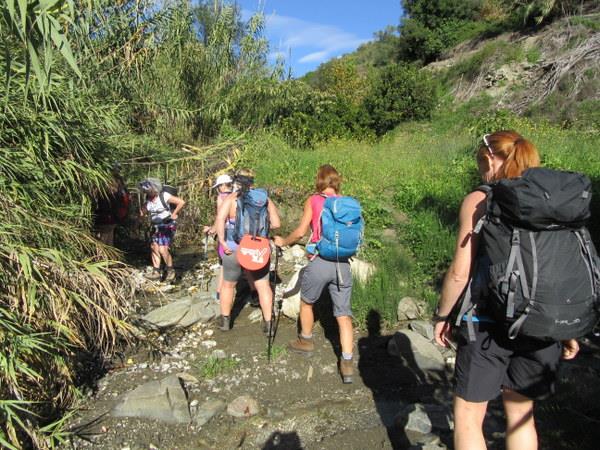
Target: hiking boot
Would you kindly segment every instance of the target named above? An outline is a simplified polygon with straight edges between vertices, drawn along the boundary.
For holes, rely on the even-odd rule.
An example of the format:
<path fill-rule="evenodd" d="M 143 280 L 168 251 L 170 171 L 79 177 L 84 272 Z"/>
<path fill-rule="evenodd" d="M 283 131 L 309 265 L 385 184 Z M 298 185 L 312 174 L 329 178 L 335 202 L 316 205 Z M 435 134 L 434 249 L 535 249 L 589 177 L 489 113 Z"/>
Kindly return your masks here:
<path fill-rule="evenodd" d="M 159 281 L 161 279 L 162 275 L 160 270 L 155 268 L 149 273 L 144 274 L 145 278 L 149 280 L 155 281 Z"/>
<path fill-rule="evenodd" d="M 167 282 L 171 282 L 175 280 L 176 278 L 176 274 L 175 270 L 171 267 L 172 268 L 167 268 L 167 270 L 165 280 Z"/>
<path fill-rule="evenodd" d="M 262 330 L 264 334 L 268 337 L 273 337 L 275 333 L 275 327 L 273 322 L 271 321 L 264 321 L 263 319 L 262 324 Z"/>
<path fill-rule="evenodd" d="M 312 356 L 314 349 L 314 343 L 312 338 L 308 339 L 301 337 L 303 336 L 298 336 L 297 340 L 290 341 L 288 345 L 288 349 L 296 353 L 303 354 L 307 356 Z"/>
<path fill-rule="evenodd" d="M 229 331 L 231 328 L 231 320 L 230 316 L 220 316 L 218 326 L 221 331 Z"/>
<path fill-rule="evenodd" d="M 339 369 L 342 380 L 344 384 L 349 384 L 353 382 L 353 374 L 354 370 L 353 365 L 353 359 L 347 360 L 343 358 L 340 358 L 339 363 Z"/>

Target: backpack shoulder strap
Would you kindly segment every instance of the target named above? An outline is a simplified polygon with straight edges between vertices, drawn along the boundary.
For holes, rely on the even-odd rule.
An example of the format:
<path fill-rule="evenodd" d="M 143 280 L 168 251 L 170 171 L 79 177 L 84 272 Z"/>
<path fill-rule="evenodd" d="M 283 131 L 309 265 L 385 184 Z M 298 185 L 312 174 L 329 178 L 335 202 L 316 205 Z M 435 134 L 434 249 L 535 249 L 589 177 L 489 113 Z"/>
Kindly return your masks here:
<path fill-rule="evenodd" d="M 164 197 L 164 191 L 161 191 L 159 194 L 159 198 L 165 210 L 170 210 L 170 208 Z"/>
<path fill-rule="evenodd" d="M 490 211 L 491 205 L 492 195 L 492 186 L 489 184 L 482 184 L 477 187 L 474 192 L 478 191 L 483 192 L 486 196 L 486 213 L 479 219 L 474 228 L 473 233 L 477 234 L 480 232 L 487 218 L 487 212 Z"/>

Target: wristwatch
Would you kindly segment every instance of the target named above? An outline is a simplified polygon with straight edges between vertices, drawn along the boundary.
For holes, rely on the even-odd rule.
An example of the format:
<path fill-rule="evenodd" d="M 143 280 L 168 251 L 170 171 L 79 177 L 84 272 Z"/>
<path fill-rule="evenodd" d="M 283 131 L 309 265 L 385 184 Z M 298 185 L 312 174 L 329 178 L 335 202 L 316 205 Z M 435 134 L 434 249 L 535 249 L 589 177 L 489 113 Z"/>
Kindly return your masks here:
<path fill-rule="evenodd" d="M 434 324 L 440 322 L 445 321 L 448 319 L 449 315 L 439 315 L 439 306 L 438 306 L 435 311 L 431 319 Z"/>

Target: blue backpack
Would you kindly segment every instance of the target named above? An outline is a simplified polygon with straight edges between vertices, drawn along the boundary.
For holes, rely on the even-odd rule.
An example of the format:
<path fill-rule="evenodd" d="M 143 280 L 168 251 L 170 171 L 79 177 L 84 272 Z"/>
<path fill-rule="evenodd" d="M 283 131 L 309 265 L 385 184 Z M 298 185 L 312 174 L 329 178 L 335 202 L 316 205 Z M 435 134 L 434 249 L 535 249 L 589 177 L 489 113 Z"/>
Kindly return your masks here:
<path fill-rule="evenodd" d="M 234 232 L 234 239 L 236 243 L 239 243 L 244 235 L 267 237 L 269 232 L 268 201 L 268 195 L 265 189 L 250 189 L 250 190 L 238 196 L 237 200 L 236 217 Z"/>
<path fill-rule="evenodd" d="M 362 216 L 362 209 L 360 204 L 355 198 L 344 196 L 346 197 L 329 197 L 325 200 L 321 216 L 321 237 L 316 245 L 316 249 L 320 257 L 329 260 L 337 261 L 346 260 L 355 255 L 363 240 L 364 224 L 364 220 Z"/>

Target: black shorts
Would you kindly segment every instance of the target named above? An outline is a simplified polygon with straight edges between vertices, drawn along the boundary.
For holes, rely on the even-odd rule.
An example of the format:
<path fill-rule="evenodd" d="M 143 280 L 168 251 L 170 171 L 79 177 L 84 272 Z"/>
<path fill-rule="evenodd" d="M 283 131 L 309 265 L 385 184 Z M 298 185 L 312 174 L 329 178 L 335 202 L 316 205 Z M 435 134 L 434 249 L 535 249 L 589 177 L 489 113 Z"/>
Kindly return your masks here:
<path fill-rule="evenodd" d="M 561 344 L 551 343 L 519 337 L 514 340 L 508 340 L 506 329 L 495 323 L 474 322 L 476 342 L 469 342 L 466 324 L 463 322 L 458 332 L 458 346 L 455 370 L 455 392 L 458 397 L 471 402 L 482 402 L 491 400 L 498 396 L 504 387 L 531 399 L 537 399 L 551 394 L 554 390 L 557 370 L 561 355 Z"/>

